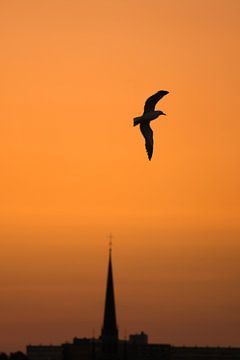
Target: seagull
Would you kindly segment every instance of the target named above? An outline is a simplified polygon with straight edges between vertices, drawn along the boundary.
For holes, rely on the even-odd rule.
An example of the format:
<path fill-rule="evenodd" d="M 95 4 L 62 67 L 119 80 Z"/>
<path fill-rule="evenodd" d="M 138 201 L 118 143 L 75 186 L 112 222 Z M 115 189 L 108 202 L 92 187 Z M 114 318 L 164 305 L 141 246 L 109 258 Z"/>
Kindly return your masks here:
<path fill-rule="evenodd" d="M 155 106 L 160 99 L 169 93 L 169 92 L 165 90 L 161 90 L 156 93 L 148 98 L 145 103 L 143 115 L 138 117 L 135 117 L 133 121 L 133 126 L 140 124 L 140 129 L 145 139 L 145 145 L 149 161 L 150 159 L 151 161 L 153 150 L 153 132 L 150 126 L 150 121 L 154 120 L 161 115 L 167 115 L 162 111 L 155 110 Z"/>

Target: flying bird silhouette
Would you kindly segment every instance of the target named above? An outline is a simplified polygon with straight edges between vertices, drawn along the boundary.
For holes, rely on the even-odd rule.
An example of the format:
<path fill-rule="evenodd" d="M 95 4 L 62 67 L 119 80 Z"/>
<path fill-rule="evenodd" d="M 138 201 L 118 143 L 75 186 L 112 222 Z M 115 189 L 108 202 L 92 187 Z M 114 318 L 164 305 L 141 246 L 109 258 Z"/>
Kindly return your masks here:
<path fill-rule="evenodd" d="M 140 124 L 140 129 L 145 139 L 145 145 L 148 156 L 148 159 L 151 160 L 153 151 L 153 132 L 150 126 L 150 121 L 154 120 L 155 119 L 161 115 L 167 115 L 162 111 L 155 110 L 155 106 L 160 99 L 169 93 L 170 92 L 163 90 L 161 90 L 156 93 L 148 98 L 145 103 L 143 115 L 138 117 L 135 117 L 133 121 L 133 126 Z"/>

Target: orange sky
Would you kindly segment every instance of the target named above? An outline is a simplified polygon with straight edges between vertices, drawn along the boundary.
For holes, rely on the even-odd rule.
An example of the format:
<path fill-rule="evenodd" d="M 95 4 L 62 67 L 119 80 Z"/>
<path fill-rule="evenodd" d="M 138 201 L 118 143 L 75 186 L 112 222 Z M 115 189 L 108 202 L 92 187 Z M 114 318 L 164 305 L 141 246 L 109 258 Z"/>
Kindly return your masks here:
<path fill-rule="evenodd" d="M 77 336 L 99 335 L 102 320 L 107 260 L 107 235 L 111 230 L 115 236 L 113 261 L 116 286 L 118 321 L 121 336 L 144 329 L 149 335 L 151 341 L 178 344 L 240 345 L 239 237 L 240 233 L 239 99 L 240 27 L 239 18 L 240 4 L 239 0 L 124 0 L 81 1 L 77 0 L 2 0 L 0 6 L 1 81 L 0 96 L 1 127 L 0 132 L 1 189 L 0 226 L 1 251 L 0 256 L 0 351 L 14 351 L 30 343 L 60 343 Z M 141 115 L 145 98 L 160 89 L 171 91 L 157 106 L 169 115 L 153 123 L 155 146 L 152 162 L 147 161 L 142 135 L 132 125 L 132 117 Z"/>

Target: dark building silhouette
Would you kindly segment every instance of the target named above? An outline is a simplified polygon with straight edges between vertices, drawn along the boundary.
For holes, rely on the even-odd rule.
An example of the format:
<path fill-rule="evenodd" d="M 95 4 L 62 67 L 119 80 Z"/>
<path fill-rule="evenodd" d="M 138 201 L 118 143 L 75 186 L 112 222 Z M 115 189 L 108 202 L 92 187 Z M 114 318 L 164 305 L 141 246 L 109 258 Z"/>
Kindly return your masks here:
<path fill-rule="evenodd" d="M 148 338 L 147 334 L 145 334 L 142 330 L 142 332 L 138 334 L 134 334 L 129 336 L 129 343 L 132 344 L 147 344 L 148 342 Z"/>
<path fill-rule="evenodd" d="M 27 355 L 28 359 L 35 360 L 63 360 L 63 349 L 62 345 L 28 345 L 27 348 Z"/>
<path fill-rule="evenodd" d="M 31 345 L 27 346 L 27 354 L 28 360 L 240 360 L 240 348 L 222 347 L 178 347 L 167 344 L 148 344 L 148 336 L 142 331 L 141 333 L 130 335 L 128 340 L 121 340 L 118 336 L 116 309 L 114 293 L 114 286 L 112 264 L 112 251 L 110 247 L 109 253 L 106 290 L 103 323 L 100 336 L 97 339 L 93 338 L 74 338 L 72 343 L 67 343 L 60 345 L 51 345 L 47 346 L 39 345 Z M 0 360 L 6 360 L 3 354 Z M 17 358 L 15 360 L 26 360 Z"/>
<path fill-rule="evenodd" d="M 73 343 L 65 344 L 62 345 L 63 349 L 63 356 L 64 360 L 94 360 L 96 359 L 95 352 L 95 341 L 92 339 L 82 338 L 84 339 L 74 338 Z"/>

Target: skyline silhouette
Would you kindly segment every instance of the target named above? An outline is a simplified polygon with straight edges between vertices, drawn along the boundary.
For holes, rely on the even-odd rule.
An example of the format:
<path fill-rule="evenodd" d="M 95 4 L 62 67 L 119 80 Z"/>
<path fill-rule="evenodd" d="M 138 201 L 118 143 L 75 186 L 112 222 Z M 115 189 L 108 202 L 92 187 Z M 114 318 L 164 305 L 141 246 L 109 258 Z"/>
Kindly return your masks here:
<path fill-rule="evenodd" d="M 161 343 L 157 344 L 148 342 L 148 335 L 142 331 L 138 333 L 129 335 L 129 338 L 120 339 L 118 335 L 118 330 L 115 299 L 114 292 L 114 285 L 112 263 L 112 246 L 110 241 L 108 260 L 106 289 L 105 296 L 103 317 L 101 333 L 96 337 L 94 336 L 90 338 L 85 337 L 81 338 L 75 337 L 72 342 L 68 341 L 65 343 L 56 345 L 36 345 L 28 344 L 26 347 L 26 355 L 21 352 L 11 353 L 9 357 L 5 353 L 0 354 L 0 360 L 96 360 L 164 360 L 181 360 L 185 359 L 192 360 L 197 360 L 201 359 L 206 360 L 238 360 L 240 355 L 240 348 L 228 347 L 219 347 L 207 346 L 203 347 L 177 346 Z"/>

